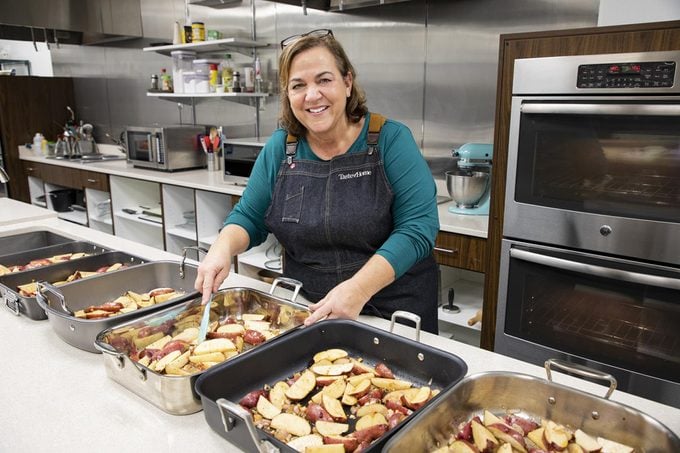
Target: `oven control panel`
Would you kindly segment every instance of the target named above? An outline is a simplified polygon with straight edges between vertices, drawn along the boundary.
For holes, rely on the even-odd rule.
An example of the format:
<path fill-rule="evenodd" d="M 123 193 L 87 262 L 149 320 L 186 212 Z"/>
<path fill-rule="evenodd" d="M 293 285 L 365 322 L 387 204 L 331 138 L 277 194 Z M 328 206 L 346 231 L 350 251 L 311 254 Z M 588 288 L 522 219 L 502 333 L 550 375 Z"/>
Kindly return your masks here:
<path fill-rule="evenodd" d="M 578 69 L 577 82 L 577 88 L 655 88 L 672 87 L 674 82 L 676 67 L 676 62 L 660 62 L 620 63 L 579 65 Z"/>

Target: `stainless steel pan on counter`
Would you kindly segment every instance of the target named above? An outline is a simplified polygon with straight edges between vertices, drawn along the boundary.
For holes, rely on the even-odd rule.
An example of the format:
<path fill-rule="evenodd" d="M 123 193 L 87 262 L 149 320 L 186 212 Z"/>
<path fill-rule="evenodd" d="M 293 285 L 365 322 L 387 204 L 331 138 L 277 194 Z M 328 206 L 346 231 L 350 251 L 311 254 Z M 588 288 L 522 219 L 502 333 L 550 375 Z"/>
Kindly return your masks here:
<path fill-rule="evenodd" d="M 60 235 L 47 230 L 33 231 L 9 235 L 0 237 L 0 255 L 6 255 L 19 252 L 23 252 L 39 248 L 75 241 L 75 239 Z"/>
<path fill-rule="evenodd" d="M 200 395 L 207 423 L 216 433 L 245 451 L 281 451 L 292 452 L 296 450 L 263 429 L 256 428 L 251 412 L 239 405 L 240 400 L 252 391 L 262 389 L 279 381 L 286 381 L 292 376 L 308 368 L 315 354 L 329 349 L 338 348 L 347 352 L 350 357 L 363 359 L 362 363 L 374 368 L 380 361 L 390 367 L 396 378 L 408 381 L 415 387 L 425 386 L 446 391 L 462 378 L 467 373 L 467 365 L 457 356 L 392 333 L 356 321 L 346 320 L 325 320 L 295 331 L 278 340 L 209 370 L 196 381 L 196 392 Z M 409 416 L 375 440 L 365 451 L 379 451 L 390 436 L 408 424 L 413 415 Z M 421 407 L 425 408 L 439 399 L 440 394 L 434 396 Z M 348 423 L 354 424 L 356 417 L 348 417 Z M 403 313 L 395 312 L 398 317 Z"/>
<path fill-rule="evenodd" d="M 110 250 L 93 243 L 85 241 L 73 241 L 17 252 L 0 256 L 0 264 L 8 268 L 15 266 L 27 267 L 19 272 L 25 272 L 35 268 L 48 266 L 57 264 L 62 261 L 49 259 L 62 255 L 69 254 L 85 254 L 86 256 L 99 254 Z"/>
<path fill-rule="evenodd" d="M 37 302 L 45 311 L 51 325 L 58 336 L 71 345 L 89 352 L 99 352 L 94 345 L 97 335 L 103 330 L 138 317 L 154 312 L 196 296 L 197 292 L 192 288 L 197 274 L 197 266 L 171 261 L 150 262 L 107 274 L 73 282 L 56 288 L 44 282 L 40 283 L 36 298 Z M 74 312 L 91 306 L 113 301 L 128 291 L 144 294 L 152 289 L 166 287 L 183 292 L 181 296 L 133 311 L 101 319 L 83 319 L 75 316 Z"/>
<path fill-rule="evenodd" d="M 35 320 L 47 319 L 46 313 L 38 304 L 35 297 L 21 292 L 18 287 L 34 282 L 45 281 L 52 283 L 64 281 L 75 273 L 86 273 L 94 272 L 113 265 L 119 263 L 126 267 L 143 263 L 144 259 L 121 252 L 114 252 L 107 252 L 49 266 L 41 267 L 28 271 L 8 274 L 0 276 L 0 295 L 4 300 L 6 307 L 16 315 L 23 315 Z"/>
<path fill-rule="evenodd" d="M 95 345 L 103 354 L 108 376 L 134 393 L 168 413 L 179 416 L 201 411 L 201 401 L 194 391 L 194 382 L 204 372 L 190 360 L 172 374 L 164 369 L 159 371 L 153 362 L 143 365 L 139 358 L 147 353 L 155 353 L 149 341 L 165 335 L 172 337 L 175 344 L 183 338 L 185 342 L 183 350 L 189 358 L 193 356 L 198 329 L 203 308 L 200 297 L 173 307 L 116 326 L 103 331 L 98 335 Z M 299 327 L 309 314 L 307 307 L 294 302 L 299 290 L 298 285 L 291 301 L 273 295 L 275 288 L 290 279 L 277 279 L 273 283 L 269 294 L 251 288 L 227 288 L 215 293 L 211 307 L 211 328 L 207 338 L 219 338 L 226 329 L 233 333 L 235 329 L 219 328 L 229 324 L 233 326 L 239 324 L 253 328 L 245 321 L 249 316 L 262 317 L 262 322 L 269 323 L 272 334 L 262 345 Z M 223 359 L 228 360 L 248 354 L 263 346 L 253 345 L 243 341 L 241 351 L 234 351 Z M 235 344 L 239 343 L 235 335 L 229 335 L 222 338 L 231 338 Z M 242 376 L 235 376 L 234 380 L 243 380 Z"/>
<path fill-rule="evenodd" d="M 407 429 L 394 436 L 385 446 L 384 453 L 395 453 L 411 451 L 428 452 L 443 446 L 458 433 L 458 427 L 476 416 L 482 417 L 485 409 L 502 418 L 504 414 L 511 414 L 535 420 L 548 419 L 574 430 L 579 429 L 594 437 L 601 437 L 633 447 L 635 452 L 654 453 L 680 452 L 680 438 L 652 417 L 626 405 L 606 399 L 615 387 L 615 381 L 611 376 L 592 370 L 586 372 L 562 361 L 550 360 L 545 363 L 549 380 L 512 372 L 486 372 L 469 376 L 443 394 L 437 403 L 429 407 L 412 420 Z M 571 373 L 589 377 L 598 376 L 612 381 L 607 397 L 603 398 L 552 382 L 550 378 L 550 369 L 555 366 L 565 369 Z"/>

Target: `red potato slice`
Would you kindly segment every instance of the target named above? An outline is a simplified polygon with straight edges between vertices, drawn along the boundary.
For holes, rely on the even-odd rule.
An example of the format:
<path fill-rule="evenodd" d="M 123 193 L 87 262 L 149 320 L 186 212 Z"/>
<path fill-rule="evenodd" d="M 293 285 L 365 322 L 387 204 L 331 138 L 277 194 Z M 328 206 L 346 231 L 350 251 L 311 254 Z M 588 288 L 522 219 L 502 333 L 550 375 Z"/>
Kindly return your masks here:
<path fill-rule="evenodd" d="M 224 333 L 238 335 L 242 335 L 244 334 L 246 329 L 243 325 L 239 324 L 226 324 L 217 328 L 216 331 L 219 333 Z"/>
<path fill-rule="evenodd" d="M 226 338 L 217 338 L 213 339 L 207 340 L 197 345 L 194 349 L 193 354 L 198 355 L 216 352 L 223 352 L 236 350 L 235 344 L 230 340 Z"/>
<path fill-rule="evenodd" d="M 267 321 L 244 321 L 246 330 L 253 330 L 261 332 L 269 331 L 271 328 L 271 323 Z"/>
<path fill-rule="evenodd" d="M 359 398 L 364 395 L 370 390 L 371 381 L 367 379 L 362 381 L 361 381 L 355 386 L 347 390 L 347 395 L 352 396 L 356 398 Z"/>
<path fill-rule="evenodd" d="M 316 378 L 316 382 L 318 386 L 327 386 L 339 379 L 344 379 L 344 376 L 317 376 Z"/>
<path fill-rule="evenodd" d="M 163 372 L 167 365 L 182 355 L 182 352 L 178 350 L 175 350 L 166 355 L 156 362 L 154 370 L 158 372 Z"/>
<path fill-rule="evenodd" d="M 478 453 L 479 451 L 476 446 L 467 441 L 463 440 L 456 440 L 444 451 L 450 453 Z"/>
<path fill-rule="evenodd" d="M 273 404 L 266 398 L 262 395 L 260 395 L 256 407 L 257 411 L 265 418 L 270 420 L 281 413 L 281 409 Z"/>
<path fill-rule="evenodd" d="M 353 386 L 357 386 L 361 381 L 365 380 L 369 380 L 376 376 L 372 373 L 364 373 L 352 376 L 351 377 L 347 378 L 348 384 L 349 383 Z"/>
<path fill-rule="evenodd" d="M 194 327 L 189 327 L 173 337 L 173 340 L 180 340 L 185 341 L 192 344 L 198 339 L 199 329 Z"/>
<path fill-rule="evenodd" d="M 493 424 L 486 427 L 500 442 L 504 442 L 510 444 L 513 449 L 518 451 L 521 453 L 527 453 L 526 444 L 523 435 L 517 431 L 511 428 L 506 423 L 502 423 L 498 424 Z"/>
<path fill-rule="evenodd" d="M 323 438 L 318 434 L 310 434 L 305 436 L 297 437 L 288 442 L 287 445 L 292 448 L 300 452 L 305 452 L 311 447 L 323 445 Z"/>
<path fill-rule="evenodd" d="M 283 381 L 279 381 L 270 389 L 269 399 L 273 405 L 281 409 L 291 401 L 286 397 L 286 392 L 290 387 L 287 383 Z"/>
<path fill-rule="evenodd" d="M 568 453 L 587 453 L 581 446 L 576 443 L 569 443 L 566 450 L 564 450 Z"/>
<path fill-rule="evenodd" d="M 191 355 L 188 360 L 193 363 L 215 362 L 218 363 L 222 362 L 226 359 L 225 355 L 221 352 L 213 352 L 204 354 L 196 355 Z"/>
<path fill-rule="evenodd" d="M 356 423 L 355 427 L 357 431 L 363 430 L 377 425 L 388 425 L 387 420 L 384 415 L 380 413 L 374 412 L 375 413 L 370 413 L 358 419 Z"/>
<path fill-rule="evenodd" d="M 567 428 L 562 425 L 559 425 L 551 420 L 548 420 L 545 426 L 544 435 L 545 442 L 550 449 L 558 450 L 560 451 L 566 449 L 572 437 L 572 433 Z"/>
<path fill-rule="evenodd" d="M 348 431 L 349 429 L 349 425 L 344 423 L 329 422 L 327 421 L 319 420 L 315 423 L 315 427 L 319 434 L 325 437 L 328 436 L 339 436 Z"/>
<path fill-rule="evenodd" d="M 353 396 L 346 394 L 344 394 L 341 400 L 341 403 L 348 406 L 353 406 L 357 404 L 358 402 L 357 398 Z"/>
<path fill-rule="evenodd" d="M 343 396 L 346 387 L 346 383 L 344 379 L 337 379 L 331 384 L 325 387 L 319 392 L 312 397 L 312 401 L 318 404 L 322 403 L 322 395 L 328 395 L 329 397 L 337 399 Z"/>
<path fill-rule="evenodd" d="M 598 437 L 597 440 L 598 444 L 600 444 L 602 448 L 602 451 L 609 453 L 634 453 L 634 448 L 624 444 L 618 443 L 602 437 Z"/>
<path fill-rule="evenodd" d="M 273 429 L 285 431 L 295 436 L 305 436 L 311 434 L 311 426 L 308 421 L 303 418 L 293 414 L 286 413 L 282 413 L 272 418 L 270 425 Z"/>
<path fill-rule="evenodd" d="M 297 401 L 304 399 L 316 386 L 316 379 L 315 374 L 308 370 L 305 370 L 302 374 L 289 388 L 285 393 L 288 398 L 292 400 Z"/>
<path fill-rule="evenodd" d="M 349 436 L 345 437 L 339 436 L 324 436 L 323 440 L 325 444 L 343 444 L 345 452 L 352 452 L 357 449 L 358 445 L 358 441 L 356 438 Z"/>
<path fill-rule="evenodd" d="M 574 441 L 585 451 L 589 453 L 592 452 L 599 452 L 603 447 L 598 443 L 597 439 L 591 436 L 580 429 L 577 429 L 574 433 Z"/>
<path fill-rule="evenodd" d="M 244 313 L 246 314 L 242 314 L 242 320 L 245 321 L 261 321 L 265 319 L 265 315 L 264 314 Z"/>
<path fill-rule="evenodd" d="M 483 423 L 485 426 L 489 426 L 493 424 L 505 424 L 507 425 L 504 420 L 495 415 L 489 411 L 488 410 L 484 410 L 483 419 Z"/>
<path fill-rule="evenodd" d="M 379 413 L 386 417 L 388 416 L 388 409 L 385 405 L 378 403 L 374 403 L 372 404 L 368 404 L 364 406 L 359 407 L 355 415 L 358 417 L 362 417 L 374 413 Z"/>
<path fill-rule="evenodd" d="M 527 438 L 532 442 L 539 448 L 543 450 L 548 451 L 549 449 L 545 441 L 544 434 L 544 427 L 540 427 L 532 431 L 527 434 Z"/>
<path fill-rule="evenodd" d="M 340 349 L 330 349 L 319 352 L 313 356 L 313 360 L 315 364 L 323 360 L 326 360 L 332 363 L 333 362 L 338 359 L 348 357 L 347 351 Z"/>
<path fill-rule="evenodd" d="M 375 369 L 372 367 L 362 362 L 355 359 L 350 360 L 355 365 L 352 371 L 354 375 L 355 374 L 371 373 L 375 375 L 376 373 Z"/>
<path fill-rule="evenodd" d="M 412 385 L 410 382 L 396 379 L 382 378 L 376 377 L 371 379 L 371 383 L 375 386 L 389 391 L 401 390 L 410 388 Z"/>
<path fill-rule="evenodd" d="M 513 449 L 510 443 L 503 443 L 496 451 L 496 453 L 513 453 Z"/>
<path fill-rule="evenodd" d="M 337 421 L 346 421 L 347 417 L 342 406 L 341 402 L 337 399 L 332 398 L 327 395 L 322 395 L 322 405 L 327 412 Z"/>
<path fill-rule="evenodd" d="M 353 370 L 354 365 L 351 363 L 341 363 L 343 364 L 319 365 L 312 365 L 310 369 L 313 372 L 318 375 L 329 376 L 336 376 L 343 375 L 348 373 Z"/>
<path fill-rule="evenodd" d="M 489 430 L 480 423 L 475 420 L 474 419 L 471 423 L 472 434 L 475 445 L 479 450 L 482 453 L 493 451 L 499 446 L 499 442 Z"/>
<path fill-rule="evenodd" d="M 416 410 L 423 406 L 430 399 L 431 395 L 431 389 L 428 387 L 422 387 L 412 394 L 408 393 L 405 393 L 404 398 L 407 407 Z"/>
<path fill-rule="evenodd" d="M 322 445 L 307 447 L 304 452 L 307 453 L 345 453 L 345 449 L 343 444 L 324 444 Z"/>

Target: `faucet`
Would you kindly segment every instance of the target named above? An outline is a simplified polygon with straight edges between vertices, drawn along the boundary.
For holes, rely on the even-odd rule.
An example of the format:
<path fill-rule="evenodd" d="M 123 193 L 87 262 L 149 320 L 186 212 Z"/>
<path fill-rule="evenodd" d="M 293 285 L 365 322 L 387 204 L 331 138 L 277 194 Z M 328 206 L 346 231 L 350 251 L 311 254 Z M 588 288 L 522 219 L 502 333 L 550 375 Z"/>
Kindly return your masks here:
<path fill-rule="evenodd" d="M 5 183 L 9 182 L 10 179 L 9 176 L 5 170 L 1 165 L 0 167 L 0 183 Z"/>

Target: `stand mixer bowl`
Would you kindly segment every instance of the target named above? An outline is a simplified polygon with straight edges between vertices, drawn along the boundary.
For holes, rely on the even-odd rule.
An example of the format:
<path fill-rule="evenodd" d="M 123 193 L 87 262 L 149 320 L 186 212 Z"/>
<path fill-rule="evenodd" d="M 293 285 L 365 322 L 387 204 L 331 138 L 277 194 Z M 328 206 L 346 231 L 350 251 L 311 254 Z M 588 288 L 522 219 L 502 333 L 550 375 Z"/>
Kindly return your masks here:
<path fill-rule="evenodd" d="M 460 170 L 458 171 L 450 171 L 446 172 L 446 181 L 448 193 L 456 204 L 457 207 L 464 208 L 475 208 L 485 193 L 489 182 L 489 173 L 480 171 L 470 171 Z"/>

